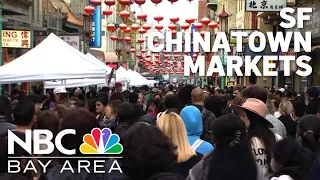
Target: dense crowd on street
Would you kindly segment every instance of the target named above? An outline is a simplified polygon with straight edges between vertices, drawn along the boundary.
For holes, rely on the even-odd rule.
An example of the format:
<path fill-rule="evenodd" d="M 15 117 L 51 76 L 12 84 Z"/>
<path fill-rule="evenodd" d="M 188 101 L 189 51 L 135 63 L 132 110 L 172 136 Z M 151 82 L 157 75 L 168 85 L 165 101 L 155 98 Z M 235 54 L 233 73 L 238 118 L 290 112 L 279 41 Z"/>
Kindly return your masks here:
<path fill-rule="evenodd" d="M 211 88 L 206 86 L 201 88 L 188 84 L 156 84 L 152 89 L 147 86 L 133 87 L 124 91 L 121 83 L 116 83 L 113 88 L 104 87 L 97 91 L 94 87 L 87 91 L 81 88 L 69 89 L 59 87 L 53 90 L 47 90 L 45 95 L 42 86 L 28 95 L 17 86 L 12 92 L 3 93 L 0 97 L 0 180 L 137 180 L 278 180 L 320 180 L 320 91 L 318 87 L 310 87 L 304 92 L 296 92 L 289 87 L 274 89 L 257 85 L 242 87 Z M 84 135 L 90 133 L 92 128 L 110 128 L 120 138 L 120 142 L 123 146 L 122 158 L 118 160 L 123 173 L 115 171 L 103 174 L 88 173 L 86 170 L 79 173 L 73 173 L 69 171 L 60 172 L 62 159 L 53 159 L 46 172 L 39 171 L 35 174 L 31 171 L 24 172 L 22 167 L 20 173 L 8 174 L 8 129 L 23 140 L 26 130 L 45 129 L 49 130 L 55 135 L 65 129 L 75 129 L 77 134 L 65 136 L 60 143 L 67 149 L 76 149 L 76 157 L 84 156 L 79 150 Z M 31 155 L 15 144 L 15 157 L 28 157 L 37 161 L 37 156 Z M 57 157 L 64 156 L 55 150 L 49 157 Z M 70 159 L 73 168 L 77 168 L 76 159 Z M 20 158 L 20 166 L 25 167 L 26 159 Z M 106 164 L 110 163 L 113 159 L 106 159 Z"/>

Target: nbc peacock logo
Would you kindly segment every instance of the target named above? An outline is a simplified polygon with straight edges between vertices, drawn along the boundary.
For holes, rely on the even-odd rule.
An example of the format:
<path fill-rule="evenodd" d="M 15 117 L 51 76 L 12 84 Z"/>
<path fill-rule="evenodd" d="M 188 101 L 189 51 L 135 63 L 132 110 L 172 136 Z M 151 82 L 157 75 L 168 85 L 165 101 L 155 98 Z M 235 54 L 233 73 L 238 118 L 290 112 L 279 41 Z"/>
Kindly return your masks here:
<path fill-rule="evenodd" d="M 113 134 L 111 130 L 108 128 L 101 129 L 97 128 L 93 128 L 95 129 L 92 129 L 91 134 L 86 134 L 83 138 L 83 142 L 80 147 L 80 152 L 83 154 L 118 154 L 122 153 L 123 149 L 123 146 L 119 143 L 120 139 L 118 135 L 117 134 Z"/>

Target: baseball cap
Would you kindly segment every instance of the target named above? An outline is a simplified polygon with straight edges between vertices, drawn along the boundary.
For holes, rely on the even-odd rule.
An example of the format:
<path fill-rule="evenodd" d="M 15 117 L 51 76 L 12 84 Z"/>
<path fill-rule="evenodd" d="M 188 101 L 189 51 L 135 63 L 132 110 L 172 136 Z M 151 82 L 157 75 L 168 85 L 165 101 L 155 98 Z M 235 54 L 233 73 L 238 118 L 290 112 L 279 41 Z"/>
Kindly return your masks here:
<path fill-rule="evenodd" d="M 54 94 L 67 93 L 66 88 L 64 87 L 58 87 L 56 88 L 55 88 L 53 92 Z"/>
<path fill-rule="evenodd" d="M 151 91 L 151 92 L 156 93 L 160 92 L 159 91 L 157 88 L 153 88 Z"/>

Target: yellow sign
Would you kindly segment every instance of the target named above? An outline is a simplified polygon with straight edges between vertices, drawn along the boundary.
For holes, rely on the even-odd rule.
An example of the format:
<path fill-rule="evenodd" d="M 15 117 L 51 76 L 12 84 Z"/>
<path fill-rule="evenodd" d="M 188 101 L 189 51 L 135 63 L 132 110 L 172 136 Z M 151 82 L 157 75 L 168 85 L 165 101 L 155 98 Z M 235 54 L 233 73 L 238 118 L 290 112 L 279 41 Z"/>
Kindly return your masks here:
<path fill-rule="evenodd" d="M 30 48 L 31 46 L 31 35 L 30 31 L 26 31 L 10 30 L 2 30 L 2 47 L 17 48 Z"/>

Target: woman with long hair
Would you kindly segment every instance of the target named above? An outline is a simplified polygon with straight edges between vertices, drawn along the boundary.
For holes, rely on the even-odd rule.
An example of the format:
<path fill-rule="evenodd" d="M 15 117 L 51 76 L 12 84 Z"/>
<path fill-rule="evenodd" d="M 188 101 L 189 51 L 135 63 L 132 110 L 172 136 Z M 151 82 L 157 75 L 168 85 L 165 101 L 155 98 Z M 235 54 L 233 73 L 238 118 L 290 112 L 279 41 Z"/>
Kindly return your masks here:
<path fill-rule="evenodd" d="M 181 174 L 182 175 L 186 177 L 188 176 L 188 173 L 191 168 L 200 161 L 203 155 L 196 153 L 191 147 L 188 141 L 186 128 L 183 121 L 179 115 L 175 113 L 171 113 L 162 115 L 157 121 L 157 125 L 164 134 L 171 139 L 172 143 L 177 147 L 177 162 L 172 168 L 172 172 Z"/>
<path fill-rule="evenodd" d="M 103 120 L 105 117 L 105 109 L 108 103 L 108 100 L 107 99 L 103 97 L 100 97 L 96 100 L 95 105 L 95 106 L 97 117 L 96 117 L 99 122 L 103 121 Z"/>
<path fill-rule="evenodd" d="M 287 138 L 278 142 L 275 146 L 273 150 L 273 157 L 270 165 L 275 174 L 271 180 L 279 180 L 283 179 L 292 180 L 308 180 L 310 170 L 315 159 L 315 157 L 310 151 L 306 149 L 301 147 L 297 142 L 297 141 L 291 138 Z"/>
<path fill-rule="evenodd" d="M 287 131 L 287 136 L 293 138 L 297 137 L 296 136 L 297 122 L 294 121 L 292 117 L 292 114 L 294 110 L 292 103 L 288 100 L 284 100 L 280 103 L 279 108 L 280 117 L 277 118 L 284 124 L 284 125 Z"/>
<path fill-rule="evenodd" d="M 100 128 L 114 128 L 117 124 L 116 119 L 118 108 L 121 103 L 123 103 L 123 101 L 119 100 L 110 100 L 108 103 L 108 104 L 105 109 L 105 118 L 98 124 L 100 124 Z"/>
<path fill-rule="evenodd" d="M 250 142 L 247 138 L 246 129 L 245 125 L 240 118 L 232 114 L 228 114 L 220 117 L 216 119 L 213 123 L 213 132 L 214 136 L 215 148 L 213 152 L 208 155 L 205 159 L 201 161 L 189 171 L 189 175 L 187 180 L 233 180 L 239 179 L 240 180 L 260 180 L 262 175 L 258 170 L 256 162 L 252 155 L 251 151 Z"/>
<path fill-rule="evenodd" d="M 268 110 L 266 104 L 260 100 L 254 98 L 250 98 L 241 106 L 232 106 L 235 113 L 241 118 L 245 125 L 247 129 L 247 135 L 249 140 L 251 144 L 252 151 L 254 158 L 260 166 L 259 167 L 263 171 L 264 179 L 268 179 L 272 175 L 272 171 L 269 166 L 272 156 L 272 150 L 275 144 L 276 144 L 276 140 L 282 139 L 280 135 L 275 134 L 268 128 L 272 128 L 274 126 L 265 118 Z"/>

